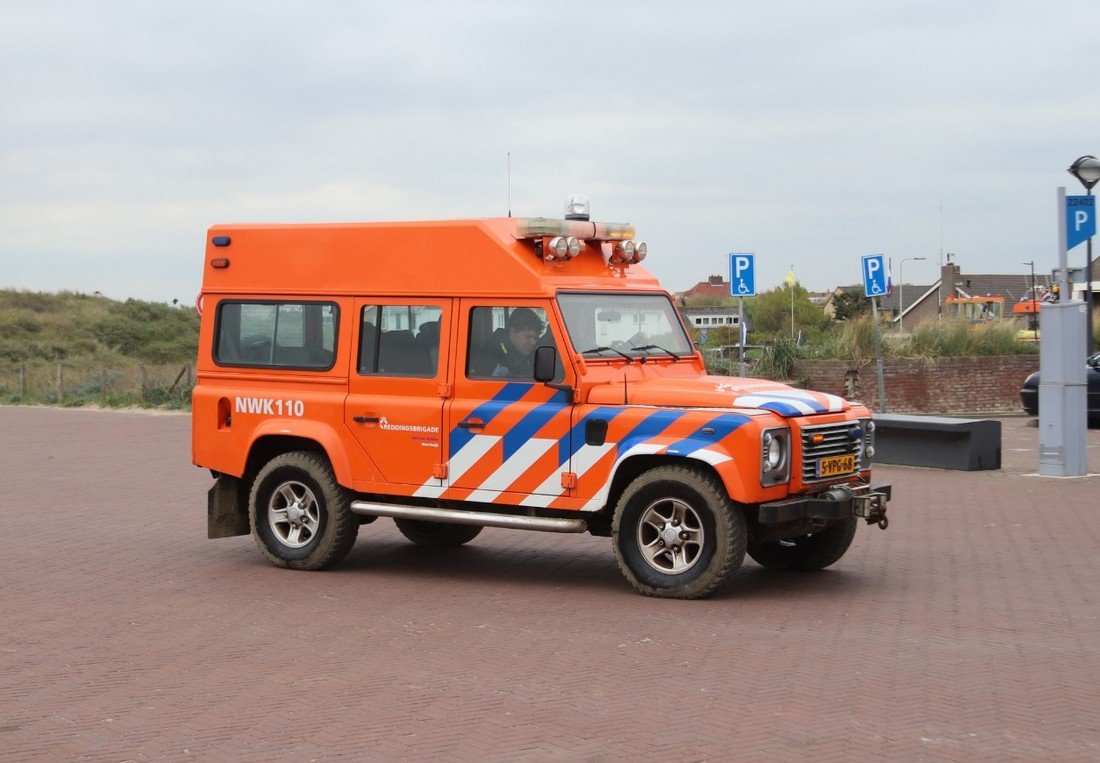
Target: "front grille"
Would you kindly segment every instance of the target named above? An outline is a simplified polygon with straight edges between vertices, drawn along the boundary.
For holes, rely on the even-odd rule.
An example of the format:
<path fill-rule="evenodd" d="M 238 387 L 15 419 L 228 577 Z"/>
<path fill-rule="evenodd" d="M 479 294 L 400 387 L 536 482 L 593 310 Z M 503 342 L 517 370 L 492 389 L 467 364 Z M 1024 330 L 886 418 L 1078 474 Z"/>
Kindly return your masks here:
<path fill-rule="evenodd" d="M 801 432 L 802 460 L 801 474 L 803 483 L 819 480 L 816 471 L 819 458 L 850 454 L 855 454 L 855 468 L 849 473 L 855 473 L 860 467 L 860 457 L 862 430 L 857 421 L 847 423 L 812 426 L 803 428 Z M 823 436 L 821 442 L 814 444 L 813 439 L 818 435 Z M 844 474 L 832 474 L 830 479 Z M 852 436 L 853 432 L 857 433 L 856 438 Z"/>

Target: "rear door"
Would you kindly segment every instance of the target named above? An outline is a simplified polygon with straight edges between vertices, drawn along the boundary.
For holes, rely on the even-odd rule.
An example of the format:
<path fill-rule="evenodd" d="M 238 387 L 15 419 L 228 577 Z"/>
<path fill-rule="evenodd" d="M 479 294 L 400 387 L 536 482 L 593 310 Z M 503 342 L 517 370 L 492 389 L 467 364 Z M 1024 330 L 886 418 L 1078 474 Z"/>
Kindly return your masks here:
<path fill-rule="evenodd" d="M 359 479 L 403 485 L 439 485 L 442 461 L 442 430 L 451 325 L 452 299 L 362 298 L 355 302 L 356 350 L 345 407 L 345 424 L 354 435 L 367 458 L 360 458 L 356 474 Z"/>

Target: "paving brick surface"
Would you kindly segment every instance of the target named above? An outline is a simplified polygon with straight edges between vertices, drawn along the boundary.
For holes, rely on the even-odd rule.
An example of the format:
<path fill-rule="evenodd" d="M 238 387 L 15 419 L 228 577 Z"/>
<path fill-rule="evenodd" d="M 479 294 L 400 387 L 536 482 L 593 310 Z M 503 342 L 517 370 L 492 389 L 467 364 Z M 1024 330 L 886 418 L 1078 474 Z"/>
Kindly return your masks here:
<path fill-rule="evenodd" d="M 832 569 L 814 574 L 773 574 L 748 561 L 730 591 L 700 602 L 661 601 L 635 595 L 617 570 L 608 539 L 488 529 L 468 547 L 431 554 L 406 543 L 387 519 L 365 527 L 345 564 L 323 574 L 282 571 L 265 564 L 249 537 L 208 541 L 205 536 L 206 472 L 191 466 L 186 416 L 0 407 L 0 494 L 3 498 L 0 568 L 0 760 L 236 760 L 369 758 L 379 760 L 581 760 L 674 758 L 680 760 L 1100 760 L 1100 477 L 1060 480 L 1036 477 L 1037 431 L 1024 419 L 1004 419 L 1004 470 L 974 473 L 882 466 L 876 477 L 895 484 L 891 529 L 861 528 L 851 552 Z M 1091 471 L 1100 472 L 1100 429 L 1089 431 Z"/>

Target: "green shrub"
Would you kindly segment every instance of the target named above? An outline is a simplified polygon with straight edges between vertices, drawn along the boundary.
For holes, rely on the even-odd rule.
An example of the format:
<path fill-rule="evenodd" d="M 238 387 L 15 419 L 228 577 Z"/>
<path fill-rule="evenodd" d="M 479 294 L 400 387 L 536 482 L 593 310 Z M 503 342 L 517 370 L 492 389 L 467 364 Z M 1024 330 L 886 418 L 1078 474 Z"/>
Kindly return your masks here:
<path fill-rule="evenodd" d="M 794 342 L 787 339 L 780 339 L 764 347 L 754 369 L 755 375 L 776 380 L 790 380 L 795 361 L 802 357 L 800 349 Z"/>
<path fill-rule="evenodd" d="M 898 355 L 909 357 L 947 357 L 1031 354 L 1037 352 L 1037 347 L 1032 343 L 1020 340 L 1018 336 L 1019 327 L 1013 322 L 977 324 L 972 324 L 964 320 L 946 320 L 941 322 L 928 321 L 917 326 L 911 334 L 898 342 Z"/>

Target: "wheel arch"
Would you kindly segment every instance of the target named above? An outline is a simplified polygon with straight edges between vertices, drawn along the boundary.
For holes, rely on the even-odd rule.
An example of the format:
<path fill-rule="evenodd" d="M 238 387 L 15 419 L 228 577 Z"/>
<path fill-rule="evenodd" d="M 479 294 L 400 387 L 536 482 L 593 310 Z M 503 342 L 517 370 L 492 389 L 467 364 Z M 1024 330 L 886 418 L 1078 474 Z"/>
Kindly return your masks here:
<path fill-rule="evenodd" d="M 611 514 L 626 488 L 639 476 L 645 472 L 658 467 L 670 465 L 680 465 L 716 477 L 725 488 L 734 502 L 738 503 L 737 496 L 729 489 L 731 479 L 740 485 L 740 476 L 735 468 L 721 469 L 724 464 L 732 465 L 732 460 L 716 465 L 706 460 L 689 455 L 683 456 L 660 454 L 637 454 L 626 458 L 618 465 L 611 481 L 606 504 L 601 513 Z"/>
<path fill-rule="evenodd" d="M 346 486 L 350 485 L 350 465 L 344 451 L 333 432 L 323 430 L 288 434 L 280 432 L 259 431 L 249 448 L 244 471 L 244 479 L 251 481 L 262 467 L 273 458 L 284 453 L 296 451 L 314 452 L 325 457 L 328 461 L 339 484 Z"/>

